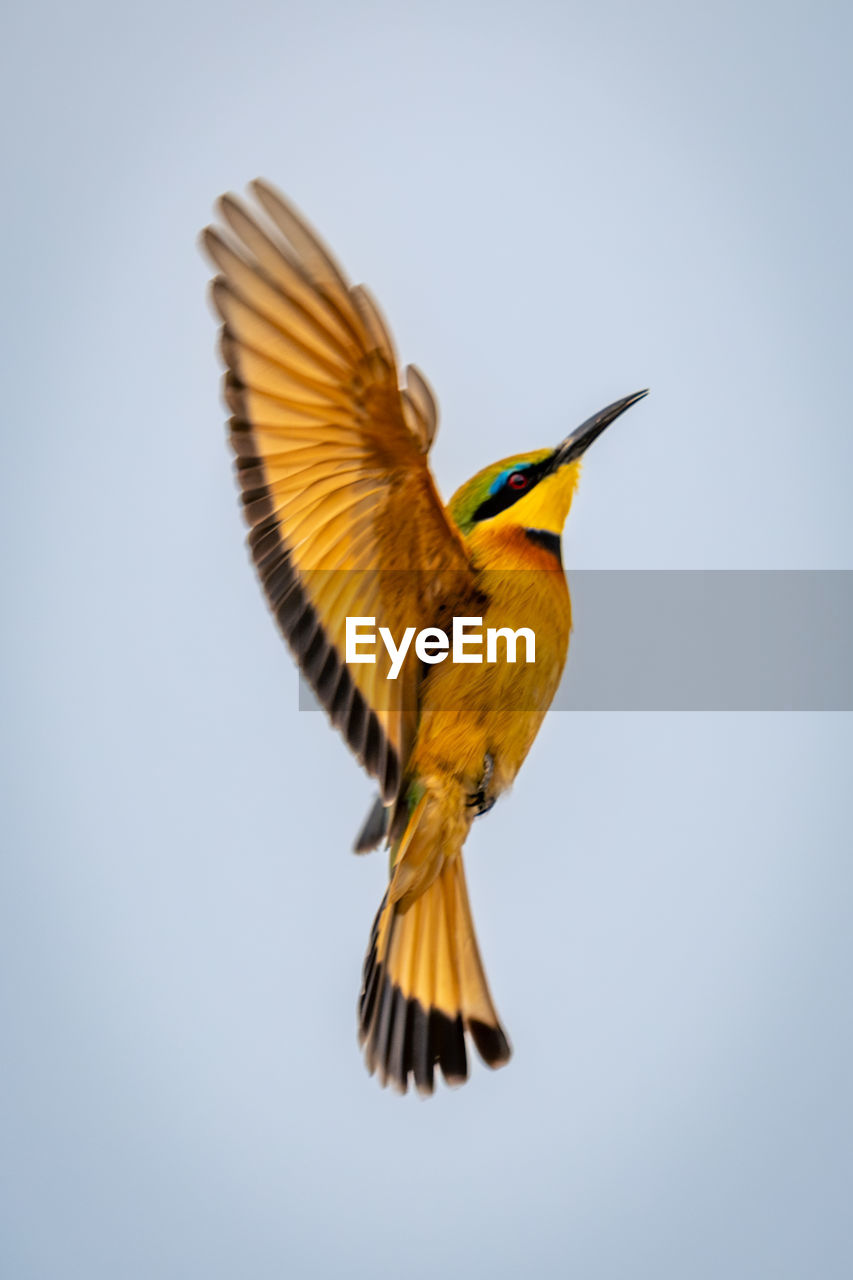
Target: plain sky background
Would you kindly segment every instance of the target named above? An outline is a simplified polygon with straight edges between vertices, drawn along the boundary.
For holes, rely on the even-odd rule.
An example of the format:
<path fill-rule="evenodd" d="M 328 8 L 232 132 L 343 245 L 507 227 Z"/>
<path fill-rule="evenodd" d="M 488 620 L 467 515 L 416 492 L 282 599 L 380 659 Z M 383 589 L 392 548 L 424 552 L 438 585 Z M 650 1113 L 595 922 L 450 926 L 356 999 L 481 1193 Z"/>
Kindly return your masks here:
<path fill-rule="evenodd" d="M 4 455 L 2 473 L 4 755 L 0 879 L 0 1273 L 11 1280 L 271 1280 L 280 1277 L 581 1277 L 585 1280 L 849 1277 L 853 1272 L 851 719 L 849 715 L 552 714 L 512 794 L 471 834 L 470 888 L 491 984 L 516 1048 L 511 1066 L 426 1102 L 384 1093 L 365 1074 L 354 1036 L 362 951 L 385 878 L 385 858 L 356 859 L 347 851 L 372 790 L 320 715 L 297 712 L 297 678 L 249 569 L 224 434 L 214 330 L 196 238 L 218 194 L 263 173 L 293 197 L 388 313 L 403 359 L 419 362 L 437 389 L 443 416 L 433 462 L 444 494 L 491 459 L 554 442 L 601 405 L 645 385 L 653 389 L 591 452 L 565 543 L 569 568 L 853 568 L 851 384 L 851 8 L 840 3 L 243 4 L 150 2 L 142 6 L 30 4 L 8 14 L 2 43 Z"/>

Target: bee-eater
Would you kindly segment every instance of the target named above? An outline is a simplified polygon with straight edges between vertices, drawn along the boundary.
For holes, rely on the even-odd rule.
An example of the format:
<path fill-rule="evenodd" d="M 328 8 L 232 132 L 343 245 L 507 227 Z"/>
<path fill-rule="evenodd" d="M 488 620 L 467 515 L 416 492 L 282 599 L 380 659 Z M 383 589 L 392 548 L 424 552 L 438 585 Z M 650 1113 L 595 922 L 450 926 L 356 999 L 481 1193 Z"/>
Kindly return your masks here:
<path fill-rule="evenodd" d="M 474 816 L 486 812 L 513 782 L 562 678 L 571 625 L 570 599 L 561 559 L 561 535 L 576 487 L 583 453 L 608 425 L 647 392 L 626 396 L 591 418 L 556 446 L 503 459 L 478 473 L 442 506 L 427 460 L 437 423 L 437 406 L 424 376 L 410 364 L 401 378 L 392 339 L 376 305 L 364 287 L 352 287 L 331 254 L 289 202 L 263 181 L 252 183 L 255 209 L 226 194 L 218 204 L 225 227 L 204 232 L 204 244 L 219 273 L 212 283 L 212 299 L 220 318 L 230 432 L 254 562 L 270 607 L 309 684 L 360 762 L 379 783 L 380 796 L 355 845 L 360 852 L 388 840 L 391 878 L 370 935 L 359 1005 L 359 1029 L 369 1070 L 404 1092 L 411 1077 L 421 1093 L 432 1093 L 436 1063 L 451 1084 L 467 1079 L 466 1033 L 491 1068 L 504 1064 L 512 1052 L 492 999 L 478 950 L 461 855 Z M 535 662 L 482 664 L 419 658 L 411 647 L 395 680 L 378 650 L 374 663 L 345 662 L 346 619 L 367 617 L 398 639 L 408 626 L 432 627 L 457 617 L 478 617 L 485 628 L 528 628 L 536 635 Z"/>

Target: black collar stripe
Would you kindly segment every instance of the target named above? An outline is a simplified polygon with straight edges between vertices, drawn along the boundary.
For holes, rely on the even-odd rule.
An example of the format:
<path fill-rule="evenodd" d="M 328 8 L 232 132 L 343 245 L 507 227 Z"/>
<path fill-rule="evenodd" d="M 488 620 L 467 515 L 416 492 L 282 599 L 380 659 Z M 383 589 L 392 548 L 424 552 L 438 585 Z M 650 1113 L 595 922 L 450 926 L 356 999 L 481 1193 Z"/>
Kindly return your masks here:
<path fill-rule="evenodd" d="M 527 527 L 524 531 L 528 539 L 535 544 L 540 546 L 553 554 L 561 565 L 562 564 L 561 549 L 561 536 L 553 532 Z"/>

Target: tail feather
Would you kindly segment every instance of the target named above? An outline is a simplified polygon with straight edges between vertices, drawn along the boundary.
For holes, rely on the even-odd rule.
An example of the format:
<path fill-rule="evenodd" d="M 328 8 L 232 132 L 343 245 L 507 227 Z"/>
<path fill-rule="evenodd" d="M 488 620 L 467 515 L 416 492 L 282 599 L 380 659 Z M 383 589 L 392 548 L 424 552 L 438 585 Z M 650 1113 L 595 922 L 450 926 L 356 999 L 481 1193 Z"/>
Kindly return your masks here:
<path fill-rule="evenodd" d="M 498 1020 L 491 997 L 474 930 L 464 871 L 460 863 L 459 874 L 454 881 L 456 896 L 456 910 L 460 919 L 471 921 L 471 929 L 460 931 L 459 964 L 463 1004 L 466 1014 L 466 1026 L 483 1061 L 492 1068 L 502 1065 L 509 1059 L 511 1051 L 506 1035 Z"/>
<path fill-rule="evenodd" d="M 445 862 L 439 874 L 409 906 L 391 900 L 387 892 L 375 920 L 365 961 L 359 1012 L 360 1039 L 364 1045 L 368 1069 L 404 1093 L 411 1077 L 420 1093 L 433 1093 L 436 1063 L 449 1084 L 460 1084 L 468 1077 L 467 1031 L 484 1061 L 493 1068 L 509 1060 L 511 1049 L 493 1004 L 478 949 L 460 854 Z"/>

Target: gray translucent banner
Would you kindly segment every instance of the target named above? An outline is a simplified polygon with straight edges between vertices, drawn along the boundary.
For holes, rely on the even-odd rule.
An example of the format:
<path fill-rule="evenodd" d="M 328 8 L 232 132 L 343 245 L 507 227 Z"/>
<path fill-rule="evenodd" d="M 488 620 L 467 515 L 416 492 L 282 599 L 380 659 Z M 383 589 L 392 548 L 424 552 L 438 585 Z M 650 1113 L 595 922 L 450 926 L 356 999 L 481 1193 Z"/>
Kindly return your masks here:
<path fill-rule="evenodd" d="M 853 571 L 577 571 L 567 574 L 572 598 L 573 630 L 563 681 L 551 707 L 555 710 L 853 711 Z M 304 677 L 300 677 L 299 709 L 317 709 L 319 704 Z M 486 707 L 458 701 L 452 709 L 497 710 L 497 704 Z"/>

